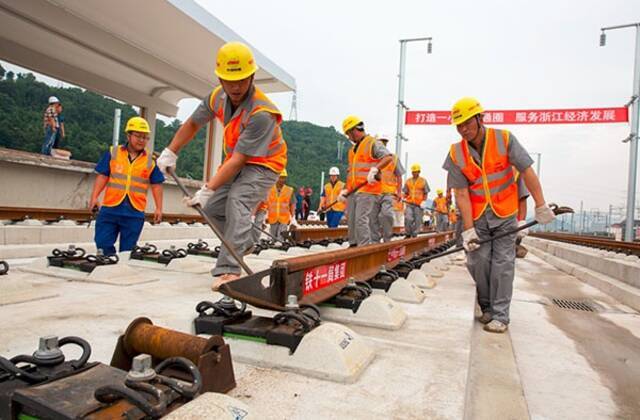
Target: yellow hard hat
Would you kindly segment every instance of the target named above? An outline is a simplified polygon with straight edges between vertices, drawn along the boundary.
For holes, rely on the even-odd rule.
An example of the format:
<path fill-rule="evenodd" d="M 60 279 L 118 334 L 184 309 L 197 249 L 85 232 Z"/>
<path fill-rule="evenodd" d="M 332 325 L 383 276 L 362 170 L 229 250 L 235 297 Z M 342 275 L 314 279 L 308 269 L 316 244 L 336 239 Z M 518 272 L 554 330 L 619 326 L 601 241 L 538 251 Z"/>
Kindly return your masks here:
<path fill-rule="evenodd" d="M 344 119 L 342 123 L 342 127 L 344 134 L 347 134 L 347 132 L 363 122 L 358 116 L 353 115 L 349 115 Z"/>
<path fill-rule="evenodd" d="M 288 177 L 288 174 L 286 169 L 283 169 L 280 174 L 279 176 L 284 177 Z"/>
<path fill-rule="evenodd" d="M 146 133 L 150 133 L 149 123 L 142 117 L 135 116 L 129 119 L 126 125 L 125 132 L 129 133 L 132 131 Z"/>
<path fill-rule="evenodd" d="M 442 189 L 438 189 L 436 190 L 437 194 L 443 194 L 443 190 Z"/>
<path fill-rule="evenodd" d="M 215 74 L 221 79 L 228 81 L 238 81 L 249 77 L 257 71 L 258 67 L 254 59 L 252 52 L 248 46 L 240 42 L 228 42 L 219 49 L 217 54 Z"/>
<path fill-rule="evenodd" d="M 410 170 L 411 168 L 411 172 L 417 172 L 421 171 L 421 167 L 420 164 L 412 164 Z"/>
<path fill-rule="evenodd" d="M 451 112 L 451 119 L 453 124 L 458 125 L 468 120 L 474 116 L 484 112 L 483 108 L 477 99 L 470 97 L 464 97 L 457 101 L 453 106 Z"/>

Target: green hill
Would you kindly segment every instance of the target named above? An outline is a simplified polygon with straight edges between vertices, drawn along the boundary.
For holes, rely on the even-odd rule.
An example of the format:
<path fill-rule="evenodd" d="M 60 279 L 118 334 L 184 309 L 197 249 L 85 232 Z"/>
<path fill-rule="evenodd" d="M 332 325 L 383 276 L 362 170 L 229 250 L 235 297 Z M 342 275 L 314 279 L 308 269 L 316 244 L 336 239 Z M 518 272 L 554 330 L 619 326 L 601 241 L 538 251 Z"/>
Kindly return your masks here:
<path fill-rule="evenodd" d="M 49 96 L 56 95 L 61 101 L 65 118 L 66 138 L 60 146 L 71 151 L 74 159 L 95 163 L 111 143 L 114 110 L 119 107 L 122 111 L 122 130 L 127 119 L 137 114 L 133 107 L 79 88 L 57 88 L 37 81 L 31 73 L 17 74 L 6 72 L 0 65 L 0 146 L 32 152 L 39 152 L 43 141 L 43 113 Z M 313 192 L 312 208 L 317 207 L 319 192 L 321 171 L 328 177 L 328 168 L 337 165 L 345 177 L 347 140 L 332 127 L 321 127 L 308 122 L 285 121 L 281 127 L 289 149 L 288 184 L 295 187 L 312 186 Z M 204 129 L 197 134 L 196 139 L 184 149 L 178 162 L 178 174 L 200 180 L 202 176 L 204 137 Z M 177 119 L 166 125 L 163 121 L 157 120 L 155 150 L 160 151 L 167 145 L 182 123 Z M 343 142 L 342 162 L 338 162 L 338 142 Z M 121 141 L 126 138 L 123 131 L 120 135 Z"/>

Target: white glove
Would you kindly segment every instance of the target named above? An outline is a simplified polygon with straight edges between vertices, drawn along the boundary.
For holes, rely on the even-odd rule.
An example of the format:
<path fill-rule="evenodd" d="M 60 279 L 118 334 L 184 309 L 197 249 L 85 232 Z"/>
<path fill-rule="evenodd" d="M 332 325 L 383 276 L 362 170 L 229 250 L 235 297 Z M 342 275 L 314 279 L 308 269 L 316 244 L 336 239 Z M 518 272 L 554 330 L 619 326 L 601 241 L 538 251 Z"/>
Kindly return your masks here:
<path fill-rule="evenodd" d="M 209 189 L 206 184 L 201 187 L 201 189 L 196 192 L 193 197 L 184 197 L 183 202 L 188 206 L 194 207 L 200 205 L 198 206 L 204 207 L 209 200 L 214 194 L 214 190 Z"/>
<path fill-rule="evenodd" d="M 164 148 L 161 154 L 156 160 L 156 166 L 160 169 L 162 173 L 166 174 L 167 167 L 171 167 L 175 168 L 178 156 L 174 152 L 167 148 Z"/>
<path fill-rule="evenodd" d="M 299 227 L 299 225 L 297 221 L 293 216 L 290 224 L 290 226 L 297 227 L 295 228 Z"/>
<path fill-rule="evenodd" d="M 347 201 L 346 195 L 348 192 L 348 190 L 346 189 L 342 189 L 337 198 L 337 201 L 341 203 L 343 203 Z"/>
<path fill-rule="evenodd" d="M 423 210 L 427 208 L 427 201 L 425 200 L 420 203 L 420 208 L 424 209 Z"/>
<path fill-rule="evenodd" d="M 556 217 L 550 207 L 546 204 L 542 205 L 542 206 L 535 208 L 535 220 L 540 224 L 547 224 L 552 222 Z"/>
<path fill-rule="evenodd" d="M 367 181 L 369 184 L 373 184 L 377 181 L 375 178 L 379 171 L 377 167 L 372 167 L 369 172 L 367 176 Z"/>
<path fill-rule="evenodd" d="M 466 230 L 462 232 L 463 246 L 466 251 L 471 252 L 479 248 L 481 246 L 475 241 L 480 241 L 474 227 Z"/>
<path fill-rule="evenodd" d="M 528 235 L 529 231 L 528 229 L 524 229 L 519 231 L 518 230 L 516 238 L 518 239 L 522 239 L 526 236 Z M 525 220 L 521 220 L 519 221 L 518 222 L 518 227 L 520 227 L 526 224 L 527 223 Z"/>

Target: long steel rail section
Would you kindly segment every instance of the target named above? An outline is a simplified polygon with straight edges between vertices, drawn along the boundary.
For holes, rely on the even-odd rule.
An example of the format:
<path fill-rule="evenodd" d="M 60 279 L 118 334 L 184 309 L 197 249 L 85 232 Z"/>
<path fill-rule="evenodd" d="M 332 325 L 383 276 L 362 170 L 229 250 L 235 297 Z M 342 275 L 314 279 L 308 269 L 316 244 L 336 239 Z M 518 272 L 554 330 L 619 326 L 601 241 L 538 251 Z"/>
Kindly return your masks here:
<path fill-rule="evenodd" d="M 365 281 L 371 279 L 383 268 L 390 269 L 402 261 L 407 261 L 437 247 L 442 244 L 453 239 L 454 234 L 450 232 L 428 234 L 413 238 L 340 250 L 321 252 L 317 254 L 280 259 L 273 261 L 271 268 L 224 284 L 220 288 L 221 292 L 233 298 L 264 309 L 283 310 L 290 294 L 296 296 L 300 304 L 317 304 L 336 296 L 346 285 L 353 281 Z"/>
<path fill-rule="evenodd" d="M 636 243 L 625 242 L 592 236 L 579 235 L 553 232 L 533 232 L 529 234 L 534 237 L 586 246 L 603 249 L 630 255 L 636 255 L 640 257 L 640 242 Z"/>

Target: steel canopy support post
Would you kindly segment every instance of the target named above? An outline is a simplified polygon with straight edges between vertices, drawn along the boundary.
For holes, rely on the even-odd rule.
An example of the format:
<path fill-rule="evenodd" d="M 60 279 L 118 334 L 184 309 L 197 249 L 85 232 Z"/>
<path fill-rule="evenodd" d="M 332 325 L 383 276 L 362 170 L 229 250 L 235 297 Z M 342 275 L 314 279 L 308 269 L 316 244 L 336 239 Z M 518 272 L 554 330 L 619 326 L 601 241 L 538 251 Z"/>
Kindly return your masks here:
<path fill-rule="evenodd" d="M 398 79 L 398 92 L 397 115 L 397 124 L 396 147 L 395 152 L 396 156 L 401 156 L 401 145 L 403 137 L 404 113 L 404 78 L 406 58 L 406 40 L 400 40 L 400 59 Z"/>
<path fill-rule="evenodd" d="M 634 70 L 633 93 L 635 99 L 632 105 L 631 112 L 631 132 L 629 140 L 630 146 L 629 165 L 626 219 L 624 240 L 630 242 L 634 241 L 635 204 L 637 179 L 638 150 L 640 99 L 640 24 L 636 24 L 636 34 L 635 53 Z"/>

